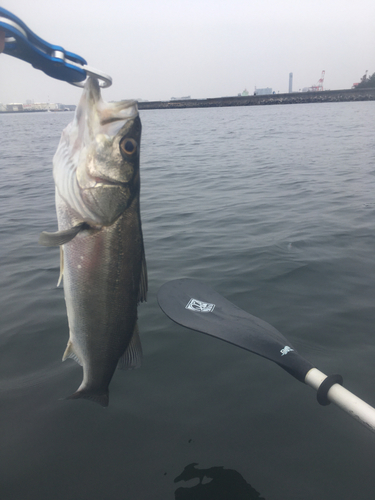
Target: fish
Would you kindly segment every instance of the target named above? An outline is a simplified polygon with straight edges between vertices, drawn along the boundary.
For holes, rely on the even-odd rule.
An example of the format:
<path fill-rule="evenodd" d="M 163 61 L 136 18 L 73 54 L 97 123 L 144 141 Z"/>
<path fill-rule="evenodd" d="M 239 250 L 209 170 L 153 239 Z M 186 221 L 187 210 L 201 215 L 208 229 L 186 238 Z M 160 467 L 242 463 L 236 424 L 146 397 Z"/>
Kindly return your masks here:
<path fill-rule="evenodd" d="M 83 367 L 83 379 L 81 385 L 68 399 L 87 399 L 106 407 L 109 403 L 109 385 L 117 367 L 124 369 L 136 368 L 141 365 L 142 352 L 137 323 L 137 309 L 140 302 L 146 301 L 147 289 L 147 271 L 140 213 L 140 160 L 141 124 L 136 101 L 104 102 L 97 79 L 90 77 L 86 82 L 72 122 L 63 130 L 59 144 L 53 159 L 53 171 L 58 231 L 54 233 L 42 232 L 39 239 L 41 246 L 60 246 L 60 278 L 63 282 L 69 329 L 69 339 L 62 360 L 72 358 Z"/>

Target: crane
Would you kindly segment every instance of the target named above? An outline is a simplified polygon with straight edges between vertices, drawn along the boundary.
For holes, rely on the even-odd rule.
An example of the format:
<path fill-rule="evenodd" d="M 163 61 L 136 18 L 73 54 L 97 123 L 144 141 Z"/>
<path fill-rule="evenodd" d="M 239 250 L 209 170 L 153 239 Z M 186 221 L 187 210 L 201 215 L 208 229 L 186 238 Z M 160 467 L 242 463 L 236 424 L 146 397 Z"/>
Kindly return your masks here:
<path fill-rule="evenodd" d="M 364 82 L 368 81 L 367 80 L 367 75 L 368 71 L 367 69 L 365 73 L 361 79 L 361 83 Z"/>
<path fill-rule="evenodd" d="M 325 70 L 323 70 L 320 78 L 318 81 L 317 85 L 313 85 L 313 86 L 309 88 L 309 91 L 323 91 L 323 85 L 325 73 Z"/>

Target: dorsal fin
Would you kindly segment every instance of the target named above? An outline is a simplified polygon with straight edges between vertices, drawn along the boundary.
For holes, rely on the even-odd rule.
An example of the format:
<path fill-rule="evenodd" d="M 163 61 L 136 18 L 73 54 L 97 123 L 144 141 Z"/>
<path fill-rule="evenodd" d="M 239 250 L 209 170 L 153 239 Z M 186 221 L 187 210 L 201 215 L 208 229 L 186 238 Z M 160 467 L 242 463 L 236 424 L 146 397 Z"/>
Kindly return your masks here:
<path fill-rule="evenodd" d="M 142 356 L 143 356 L 141 342 L 140 342 L 138 326 L 136 323 L 134 330 L 131 340 L 126 350 L 119 360 L 118 365 L 118 369 L 126 370 L 138 368 L 141 366 Z"/>
<path fill-rule="evenodd" d="M 143 302 L 147 300 L 148 281 L 147 274 L 147 268 L 144 249 L 143 248 L 142 255 L 141 274 L 140 279 L 140 283 L 138 297 L 138 302 Z"/>

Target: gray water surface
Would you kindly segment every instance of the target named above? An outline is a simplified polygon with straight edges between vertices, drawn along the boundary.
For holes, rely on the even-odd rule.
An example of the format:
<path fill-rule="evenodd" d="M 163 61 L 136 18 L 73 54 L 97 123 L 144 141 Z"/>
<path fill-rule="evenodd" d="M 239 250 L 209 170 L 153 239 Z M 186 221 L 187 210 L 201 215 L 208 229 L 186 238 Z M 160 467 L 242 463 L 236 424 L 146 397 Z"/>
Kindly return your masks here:
<path fill-rule="evenodd" d="M 1 238 L 0 353 L 0 499 L 7 500 L 146 500 L 200 499 L 331 500 L 373 499 L 375 488 L 375 436 L 335 406 L 319 407 L 313 391 L 270 362 L 228 344 L 175 325 L 160 311 L 155 297 L 160 286 L 169 280 L 187 276 L 208 283 L 233 303 L 279 329 L 302 354 L 326 374 L 341 373 L 346 387 L 375 407 L 375 141 L 374 102 L 227 108 L 141 111 L 143 130 L 141 153 L 141 208 L 149 278 L 148 302 L 139 307 L 139 323 L 145 359 L 141 370 L 115 373 L 110 386 L 110 405 L 107 410 L 87 401 L 64 400 L 81 383 L 82 369 L 73 360 L 61 361 L 69 335 L 62 288 L 56 288 L 59 272 L 59 249 L 38 247 L 39 232 L 56 230 L 52 160 L 62 130 L 74 115 L 70 113 L 0 115 L 0 234 Z"/>

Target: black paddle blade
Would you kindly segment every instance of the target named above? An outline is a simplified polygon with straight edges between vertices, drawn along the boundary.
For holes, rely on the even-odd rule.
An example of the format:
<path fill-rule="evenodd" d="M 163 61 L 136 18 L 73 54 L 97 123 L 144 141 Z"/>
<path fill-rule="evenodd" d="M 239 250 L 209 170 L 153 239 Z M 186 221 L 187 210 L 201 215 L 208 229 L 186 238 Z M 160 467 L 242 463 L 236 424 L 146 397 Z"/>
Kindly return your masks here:
<path fill-rule="evenodd" d="M 302 357 L 297 352 L 280 332 L 264 321 L 244 311 L 230 302 L 210 287 L 200 282 L 190 279 L 177 279 L 164 284 L 158 291 L 158 299 L 159 305 L 166 315 L 175 322 L 183 326 L 215 337 L 264 357 L 276 363 L 303 383 L 307 372 L 314 366 Z"/>

